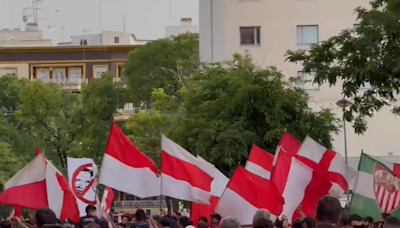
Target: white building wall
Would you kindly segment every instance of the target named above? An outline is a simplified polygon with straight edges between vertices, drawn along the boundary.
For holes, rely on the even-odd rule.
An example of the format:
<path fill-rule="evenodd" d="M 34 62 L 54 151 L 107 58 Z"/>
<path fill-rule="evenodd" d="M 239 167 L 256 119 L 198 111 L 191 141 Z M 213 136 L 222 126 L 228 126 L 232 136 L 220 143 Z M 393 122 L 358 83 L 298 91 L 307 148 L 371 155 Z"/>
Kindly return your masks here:
<path fill-rule="evenodd" d="M 369 7 L 368 0 L 330 0 L 326 1 L 316 0 L 231 0 L 200 0 L 200 59 L 207 62 L 229 60 L 234 53 L 251 54 L 255 63 L 261 66 L 276 66 L 288 77 L 297 76 L 297 72 L 301 70 L 302 66 L 289 63 L 285 61 L 285 54 L 288 49 L 294 50 L 308 46 L 297 46 L 297 25 L 319 25 L 319 41 L 325 40 L 332 36 L 337 35 L 341 30 L 352 27 L 357 23 L 354 9 L 359 6 Z M 389 108 L 386 108 L 368 120 L 368 129 L 364 135 L 356 135 L 351 125 L 347 122 L 348 156 L 359 156 L 361 150 L 372 155 L 386 156 L 391 152 L 395 155 L 400 155 L 400 141 L 398 137 L 400 133 L 400 116 L 398 119 L 390 113 Z M 325 108 L 330 108 L 341 118 L 342 110 L 335 105 L 336 101 L 342 98 L 341 91 L 343 85 L 339 82 L 336 86 L 330 87 L 326 84 L 321 86 L 318 91 L 308 90 L 313 100 L 309 105 L 316 111 Z M 240 33 L 238 29 L 242 26 L 261 26 L 261 46 L 240 46 Z M 339 135 L 335 135 L 334 147 L 337 152 L 344 154 L 344 148 L 343 131 Z"/>
<path fill-rule="evenodd" d="M 87 35 L 82 35 L 72 36 L 71 39 L 72 39 L 71 44 L 73 46 L 80 46 L 81 40 L 85 40 L 87 41 L 87 45 L 94 46 L 102 45 L 102 34 L 85 34 Z"/>

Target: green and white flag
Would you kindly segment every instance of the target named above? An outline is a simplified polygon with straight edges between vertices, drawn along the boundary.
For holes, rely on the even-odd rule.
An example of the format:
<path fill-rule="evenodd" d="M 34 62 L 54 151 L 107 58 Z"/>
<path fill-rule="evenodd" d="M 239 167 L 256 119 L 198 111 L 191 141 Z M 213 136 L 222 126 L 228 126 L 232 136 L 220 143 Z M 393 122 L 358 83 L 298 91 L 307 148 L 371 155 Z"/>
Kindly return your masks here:
<path fill-rule="evenodd" d="M 351 214 L 357 214 L 363 217 L 371 216 L 375 219 L 379 219 L 382 212 L 383 213 L 389 213 L 396 217 L 400 217 L 400 212 L 399 208 L 400 204 L 400 164 L 393 163 L 380 160 L 377 159 L 362 153 L 359 164 L 358 172 L 356 178 L 351 201 L 349 209 Z"/>

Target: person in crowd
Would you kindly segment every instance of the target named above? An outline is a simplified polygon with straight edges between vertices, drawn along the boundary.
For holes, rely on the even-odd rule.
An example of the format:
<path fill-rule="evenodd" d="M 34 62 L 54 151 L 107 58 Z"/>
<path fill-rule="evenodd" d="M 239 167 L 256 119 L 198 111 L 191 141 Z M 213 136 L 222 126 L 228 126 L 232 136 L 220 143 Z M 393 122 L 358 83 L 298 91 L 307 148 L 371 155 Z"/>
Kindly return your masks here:
<path fill-rule="evenodd" d="M 216 228 L 220 227 L 221 216 L 218 214 L 214 214 L 212 215 L 211 216 L 211 228 Z"/>
<path fill-rule="evenodd" d="M 105 218 L 101 218 L 98 223 L 100 228 L 109 228 L 109 221 Z"/>
<path fill-rule="evenodd" d="M 338 228 L 347 228 L 348 226 L 348 214 L 344 212 L 341 214 L 341 216 L 339 225 L 340 227 Z"/>
<path fill-rule="evenodd" d="M 314 222 L 313 218 L 309 217 L 305 217 L 302 221 L 302 228 L 311 228 L 315 225 L 313 225 Z"/>
<path fill-rule="evenodd" d="M 47 225 L 53 225 L 57 224 L 57 219 L 55 214 L 51 209 L 47 208 L 42 208 L 38 210 L 37 211 L 35 216 L 36 218 L 36 224 L 38 228 L 42 228 L 42 226 Z"/>
<path fill-rule="evenodd" d="M 137 209 L 136 213 L 135 214 L 136 219 L 136 223 L 134 223 L 129 227 L 134 228 L 149 228 L 149 226 L 146 220 L 147 218 L 147 216 L 144 210 L 142 209 Z"/>
<path fill-rule="evenodd" d="M 302 222 L 300 221 L 296 221 L 292 223 L 292 228 L 302 228 Z"/>
<path fill-rule="evenodd" d="M 179 217 L 182 216 L 180 212 L 177 211 L 172 214 L 172 215 L 176 222 L 180 221 L 179 220 Z"/>
<path fill-rule="evenodd" d="M 98 224 L 94 222 L 91 222 L 89 223 L 82 228 L 100 228 Z"/>
<path fill-rule="evenodd" d="M 241 228 L 241 224 L 240 223 L 235 217 L 229 216 L 227 217 L 225 217 L 221 222 L 220 227 L 223 228 Z"/>
<path fill-rule="evenodd" d="M 391 214 L 387 213 L 382 213 L 380 219 L 381 222 L 383 223 L 387 217 L 391 216 Z"/>
<path fill-rule="evenodd" d="M 253 217 L 253 225 L 254 223 L 254 222 L 260 218 L 266 218 L 264 219 L 269 220 L 270 218 L 270 213 L 269 211 L 264 209 L 260 209 L 259 211 L 258 209 Z"/>
<path fill-rule="evenodd" d="M 278 217 L 274 223 L 274 227 L 277 228 L 283 228 L 283 221 L 278 219 Z"/>
<path fill-rule="evenodd" d="M 387 218 L 386 216 L 383 226 L 383 228 L 400 228 L 400 220 L 396 217 L 392 216 L 388 216 Z"/>
<path fill-rule="evenodd" d="M 253 219 L 253 221 L 252 228 L 273 228 L 273 226 L 272 221 L 264 217 L 259 217 L 255 219 Z"/>
<path fill-rule="evenodd" d="M 205 217 L 200 217 L 198 222 L 200 223 L 204 223 L 207 224 L 208 223 L 208 219 Z"/>
<path fill-rule="evenodd" d="M 171 226 L 171 218 L 169 216 L 165 216 L 161 218 L 160 223 L 161 227 L 160 225 L 159 228 L 170 228 Z"/>
<path fill-rule="evenodd" d="M 132 222 L 132 217 L 128 216 L 129 215 L 124 215 L 122 218 L 122 224 L 126 225 L 124 226 L 126 227 L 130 227 L 130 226 Z"/>
<path fill-rule="evenodd" d="M 185 228 L 190 225 L 190 219 L 186 216 L 181 216 L 179 219 L 178 228 Z"/>
<path fill-rule="evenodd" d="M 87 215 L 80 218 L 80 222 L 79 223 L 82 228 L 89 224 L 90 223 L 98 223 L 98 219 L 96 215 L 96 207 L 92 206 L 93 205 L 88 205 L 85 210 Z"/>
<path fill-rule="evenodd" d="M 347 222 L 348 226 L 355 228 L 363 228 L 364 226 L 364 222 L 362 218 L 360 218 L 362 217 L 356 214 L 353 214 L 348 217 L 348 221 Z"/>
<path fill-rule="evenodd" d="M 0 228 L 11 228 L 12 225 L 10 221 L 8 220 L 4 220 L 0 222 Z"/>
<path fill-rule="evenodd" d="M 373 220 L 374 221 L 372 217 L 367 217 L 363 220 L 364 222 L 364 226 L 367 228 L 371 228 L 373 224 Z"/>
<path fill-rule="evenodd" d="M 315 227 L 318 228 L 336 227 L 339 223 L 340 217 L 342 210 L 341 205 L 338 199 L 332 196 L 327 195 L 319 199 L 317 206 L 314 222 L 315 222 Z"/>
<path fill-rule="evenodd" d="M 197 226 L 197 228 L 208 228 L 208 227 L 207 223 L 201 222 L 199 222 Z"/>

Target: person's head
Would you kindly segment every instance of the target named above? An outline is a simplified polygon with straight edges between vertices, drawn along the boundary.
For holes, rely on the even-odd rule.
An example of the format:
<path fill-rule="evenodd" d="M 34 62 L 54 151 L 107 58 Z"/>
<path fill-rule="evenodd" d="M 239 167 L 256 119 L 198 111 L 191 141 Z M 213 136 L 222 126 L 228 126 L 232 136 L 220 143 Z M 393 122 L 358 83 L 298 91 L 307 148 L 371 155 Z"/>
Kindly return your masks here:
<path fill-rule="evenodd" d="M 11 228 L 12 225 L 10 221 L 6 220 L 2 221 L 0 223 L 0 228 Z"/>
<path fill-rule="evenodd" d="M 144 222 L 146 220 L 147 216 L 144 210 L 142 209 L 137 209 L 135 216 L 136 217 L 136 221 L 139 222 Z"/>
<path fill-rule="evenodd" d="M 347 213 L 343 213 L 341 214 L 340 223 L 340 227 L 344 227 L 348 225 L 348 217 Z"/>
<path fill-rule="evenodd" d="M 326 224 L 324 225 L 334 225 L 336 226 L 339 222 L 340 217 L 342 208 L 338 199 L 332 196 L 327 195 L 319 199 L 317 206 L 315 217 L 315 226 Z"/>
<path fill-rule="evenodd" d="M 264 209 L 259 209 L 261 210 L 257 210 L 253 217 L 253 224 L 257 219 L 261 218 L 264 218 L 268 220 L 270 219 L 270 213 L 269 211 Z"/>
<path fill-rule="evenodd" d="M 52 225 L 57 224 L 57 219 L 55 214 L 51 209 L 47 208 L 42 208 L 36 211 L 36 221 L 37 225 L 39 228 L 46 224 L 48 224 Z"/>
<path fill-rule="evenodd" d="M 76 178 L 75 183 L 76 190 L 78 193 L 82 193 L 89 185 L 93 179 L 94 178 L 94 174 L 92 169 L 87 169 L 87 168 L 79 172 L 79 173 Z"/>
<path fill-rule="evenodd" d="M 83 227 L 86 228 L 100 228 L 99 225 L 93 222 L 90 223 Z"/>
<path fill-rule="evenodd" d="M 374 220 L 373 219 L 372 217 L 366 217 L 364 220 L 364 226 L 367 227 L 371 226 L 372 225 Z"/>
<path fill-rule="evenodd" d="M 178 222 L 179 220 L 180 215 L 181 217 L 181 213 L 177 211 L 175 211 L 172 216 L 173 216 L 174 220 Z"/>
<path fill-rule="evenodd" d="M 212 215 L 211 216 L 211 227 L 216 228 L 214 227 L 219 227 L 221 219 L 221 216 L 218 214 L 214 214 Z"/>
<path fill-rule="evenodd" d="M 273 228 L 273 226 L 272 221 L 264 217 L 253 218 L 253 223 L 252 227 L 255 228 Z"/>
<path fill-rule="evenodd" d="M 201 222 L 199 222 L 197 226 L 197 228 L 208 228 L 208 227 L 207 223 Z"/>
<path fill-rule="evenodd" d="M 199 219 L 199 223 L 203 223 L 207 224 L 208 223 L 208 219 L 205 217 L 200 217 Z"/>
<path fill-rule="evenodd" d="M 99 227 L 102 228 L 109 228 L 109 221 L 108 223 L 107 219 L 103 218 L 101 218 L 98 223 Z"/>
<path fill-rule="evenodd" d="M 88 205 L 85 210 L 88 217 L 89 216 L 96 216 L 96 207 L 95 207 L 92 205 Z"/>
<path fill-rule="evenodd" d="M 382 213 L 380 218 L 381 222 L 384 222 L 387 217 L 392 216 L 388 213 Z"/>
<path fill-rule="evenodd" d="M 392 216 L 388 216 L 387 218 L 386 216 L 383 226 L 385 228 L 400 228 L 400 220 L 396 217 Z"/>
<path fill-rule="evenodd" d="M 163 217 L 162 217 L 160 221 L 161 227 L 170 227 L 171 225 L 171 218 L 167 217 L 169 216 L 165 216 Z"/>
<path fill-rule="evenodd" d="M 129 226 L 132 220 L 133 219 L 129 216 L 123 216 L 122 219 L 122 223 Z"/>
<path fill-rule="evenodd" d="M 354 227 L 355 228 L 362 228 L 364 227 L 364 223 L 362 217 L 357 214 L 351 214 L 348 218 L 347 224 L 350 226 Z"/>
<path fill-rule="evenodd" d="M 239 220 L 234 217 L 230 216 L 226 217 L 221 221 L 220 227 L 223 228 L 241 228 L 241 224 L 240 224 Z"/>
<path fill-rule="evenodd" d="M 302 224 L 302 228 L 311 228 L 313 227 L 313 223 L 314 221 L 311 217 L 307 217 L 303 219 Z"/>
<path fill-rule="evenodd" d="M 298 221 L 296 221 L 292 223 L 292 228 L 302 228 L 302 222 Z"/>
<path fill-rule="evenodd" d="M 179 218 L 179 228 L 184 228 L 190 225 L 190 219 L 186 216 L 182 216 L 180 217 Z"/>

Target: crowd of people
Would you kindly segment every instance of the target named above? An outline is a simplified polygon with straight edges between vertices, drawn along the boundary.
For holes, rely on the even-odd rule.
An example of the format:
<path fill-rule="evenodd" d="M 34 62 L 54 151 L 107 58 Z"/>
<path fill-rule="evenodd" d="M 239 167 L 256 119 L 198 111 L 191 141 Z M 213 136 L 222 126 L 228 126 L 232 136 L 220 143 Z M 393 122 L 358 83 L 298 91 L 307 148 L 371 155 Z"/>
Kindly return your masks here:
<path fill-rule="evenodd" d="M 337 198 L 330 196 L 325 196 L 319 200 L 314 218 L 305 217 L 292 223 L 284 216 L 272 222 L 270 214 L 267 210 L 258 210 L 254 215 L 252 224 L 242 224 L 234 217 L 229 217 L 222 218 L 217 214 L 210 215 L 210 223 L 207 217 L 201 217 L 198 222 L 197 228 L 240 228 L 244 227 L 263 228 L 362 228 L 400 228 L 400 221 L 397 217 L 384 213 L 381 216 L 380 220 L 376 221 L 371 217 L 363 218 L 356 214 L 349 214 L 344 212 Z M 71 221 L 59 221 L 53 211 L 48 208 L 42 208 L 36 211 L 35 215 L 24 221 L 18 218 L 12 218 L 0 222 L 0 228 L 48 228 L 52 227 L 59 228 L 155 228 L 194 228 L 194 222 L 188 217 L 176 212 L 171 215 L 167 215 L 160 217 L 148 217 L 142 208 L 137 210 L 133 218 L 129 216 L 124 216 L 120 224 L 112 220 L 107 214 L 99 220 L 96 215 L 96 208 L 93 206 L 87 206 L 86 211 L 87 215 L 81 218 L 79 223 L 75 224 Z M 299 209 L 300 214 L 303 214 L 300 207 Z"/>

